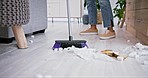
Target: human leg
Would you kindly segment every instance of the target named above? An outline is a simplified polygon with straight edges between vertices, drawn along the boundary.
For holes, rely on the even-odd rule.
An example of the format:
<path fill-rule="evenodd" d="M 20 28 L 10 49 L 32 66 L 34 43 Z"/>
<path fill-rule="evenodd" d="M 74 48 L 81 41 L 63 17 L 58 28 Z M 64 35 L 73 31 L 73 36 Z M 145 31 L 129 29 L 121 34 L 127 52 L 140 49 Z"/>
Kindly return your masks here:
<path fill-rule="evenodd" d="M 109 0 L 98 0 L 99 2 L 102 14 L 103 22 L 104 27 L 107 28 L 108 31 L 104 34 L 100 34 L 99 37 L 100 35 L 100 39 L 108 39 L 116 37 L 115 36 L 115 32 L 113 28 L 114 27 L 113 16 L 111 7 L 110 2 Z"/>
<path fill-rule="evenodd" d="M 104 27 L 108 27 L 107 28 L 111 26 L 113 27 L 114 26 L 113 21 L 113 16 L 111 7 L 110 2 L 109 0 L 98 0 L 99 2 L 102 14 L 103 22 Z"/>
<path fill-rule="evenodd" d="M 87 0 L 87 6 L 89 19 L 90 28 L 89 28 L 85 30 L 80 32 L 80 34 L 98 34 L 98 30 L 96 26 L 97 22 L 97 10 L 96 3 L 95 5 L 96 0 Z"/>

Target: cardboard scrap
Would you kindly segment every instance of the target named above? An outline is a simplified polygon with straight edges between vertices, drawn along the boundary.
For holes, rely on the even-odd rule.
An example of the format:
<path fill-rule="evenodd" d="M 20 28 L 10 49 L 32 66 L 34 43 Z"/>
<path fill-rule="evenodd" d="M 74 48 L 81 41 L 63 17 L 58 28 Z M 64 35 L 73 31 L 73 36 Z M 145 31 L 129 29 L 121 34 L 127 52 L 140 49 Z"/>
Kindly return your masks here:
<path fill-rule="evenodd" d="M 102 50 L 101 52 L 104 54 L 114 58 L 120 61 L 121 61 L 125 60 L 128 56 L 129 55 L 123 54 L 118 53 L 120 52 L 116 52 L 112 50 Z"/>

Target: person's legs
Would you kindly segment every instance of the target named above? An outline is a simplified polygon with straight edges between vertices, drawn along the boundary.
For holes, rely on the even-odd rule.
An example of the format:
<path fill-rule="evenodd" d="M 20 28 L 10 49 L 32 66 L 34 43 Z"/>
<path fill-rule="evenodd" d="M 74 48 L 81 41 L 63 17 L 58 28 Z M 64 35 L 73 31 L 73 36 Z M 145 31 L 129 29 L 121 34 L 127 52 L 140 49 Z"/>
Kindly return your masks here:
<path fill-rule="evenodd" d="M 95 5 L 96 0 L 87 0 L 87 6 L 89 19 L 89 24 L 91 25 L 89 29 L 85 30 L 80 32 L 80 34 L 98 34 L 98 30 L 96 26 L 97 22 L 97 10 L 96 3 Z"/>
<path fill-rule="evenodd" d="M 98 0 L 99 2 L 102 14 L 103 22 L 104 27 L 106 27 L 108 31 L 108 32 L 104 34 L 100 34 L 99 37 L 100 35 L 100 39 L 108 39 L 116 37 L 115 36 L 115 32 L 113 28 L 114 25 L 113 20 L 113 16 L 111 7 L 110 2 L 109 0 Z"/>

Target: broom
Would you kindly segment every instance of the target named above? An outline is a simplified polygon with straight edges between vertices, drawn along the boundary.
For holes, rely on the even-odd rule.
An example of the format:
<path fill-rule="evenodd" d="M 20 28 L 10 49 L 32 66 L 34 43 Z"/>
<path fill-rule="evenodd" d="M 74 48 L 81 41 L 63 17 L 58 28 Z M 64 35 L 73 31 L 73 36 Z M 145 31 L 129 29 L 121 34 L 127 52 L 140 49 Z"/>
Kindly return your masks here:
<path fill-rule="evenodd" d="M 69 36 L 69 40 L 56 40 L 54 46 L 52 47 L 53 51 L 55 49 L 63 48 L 64 49 L 65 48 L 74 46 L 78 48 L 88 47 L 86 43 L 86 40 L 73 40 L 73 36 L 72 38 L 71 33 L 70 19 L 70 15 L 69 11 L 70 13 L 69 6 L 69 0 L 67 0 L 67 9 L 68 23 L 68 28 Z"/>

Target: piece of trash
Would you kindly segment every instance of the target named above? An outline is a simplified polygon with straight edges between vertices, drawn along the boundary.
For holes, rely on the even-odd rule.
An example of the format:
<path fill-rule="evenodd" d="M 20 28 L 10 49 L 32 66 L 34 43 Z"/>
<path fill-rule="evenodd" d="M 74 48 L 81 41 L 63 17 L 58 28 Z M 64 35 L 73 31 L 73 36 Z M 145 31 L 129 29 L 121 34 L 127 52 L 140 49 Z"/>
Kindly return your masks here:
<path fill-rule="evenodd" d="M 102 50 L 101 52 L 104 54 L 109 55 L 107 56 L 118 58 L 116 57 L 120 55 L 118 53 L 113 51 L 114 50 Z"/>
<path fill-rule="evenodd" d="M 130 42 L 130 40 L 127 40 L 127 42 Z"/>
<path fill-rule="evenodd" d="M 138 52 L 138 55 L 143 56 L 148 56 L 148 51 L 144 50 L 140 51 L 142 52 Z"/>
<path fill-rule="evenodd" d="M 58 51 L 58 48 L 55 48 L 54 51 Z"/>
<path fill-rule="evenodd" d="M 67 48 L 62 49 L 65 51 L 69 51 L 71 49 Z"/>
<path fill-rule="evenodd" d="M 134 58 L 135 58 L 135 57 L 137 54 L 137 52 L 132 52 L 127 56 Z"/>
<path fill-rule="evenodd" d="M 34 38 L 36 36 L 32 35 L 31 34 L 31 38 Z"/>
<path fill-rule="evenodd" d="M 79 57 L 85 60 L 90 60 L 94 59 L 94 55 L 95 53 L 93 49 L 74 49 L 73 52 Z"/>
<path fill-rule="evenodd" d="M 94 55 L 97 50 L 96 49 L 86 48 L 87 47 L 81 48 L 77 48 L 73 46 L 72 47 L 68 47 L 66 50 L 64 49 L 63 51 L 67 51 L 69 53 L 72 53 L 78 57 L 85 60 L 90 60 L 94 59 Z M 68 49 L 69 50 L 67 50 L 67 49 Z"/>
<path fill-rule="evenodd" d="M 124 57 L 120 56 L 119 57 L 118 55 L 117 60 L 122 61 L 124 60 Z"/>
<path fill-rule="evenodd" d="M 112 62 L 116 61 L 116 59 L 111 59 L 113 58 L 100 52 L 98 52 L 94 54 L 94 59 L 98 59 L 99 60 Z"/>
<path fill-rule="evenodd" d="M 125 50 L 124 51 L 124 52 L 128 52 L 128 56 L 136 59 L 142 56 L 148 56 L 148 46 L 144 45 L 140 44 L 142 43 L 138 43 L 134 46 L 130 47 Z"/>
<path fill-rule="evenodd" d="M 134 46 L 137 48 L 141 50 L 148 50 L 148 46 L 144 45 L 140 44 L 142 43 L 138 43 Z"/>
<path fill-rule="evenodd" d="M 29 40 L 29 43 L 33 43 L 33 40 Z"/>
<path fill-rule="evenodd" d="M 137 55 L 135 57 L 136 59 L 140 57 L 141 56 Z"/>
<path fill-rule="evenodd" d="M 59 51 L 63 51 L 63 48 L 59 48 Z"/>
<path fill-rule="evenodd" d="M 111 50 L 103 50 L 101 51 L 104 55 L 105 54 L 118 60 L 121 61 L 125 60 L 128 56 L 125 54 L 121 54 L 118 52 Z"/>

